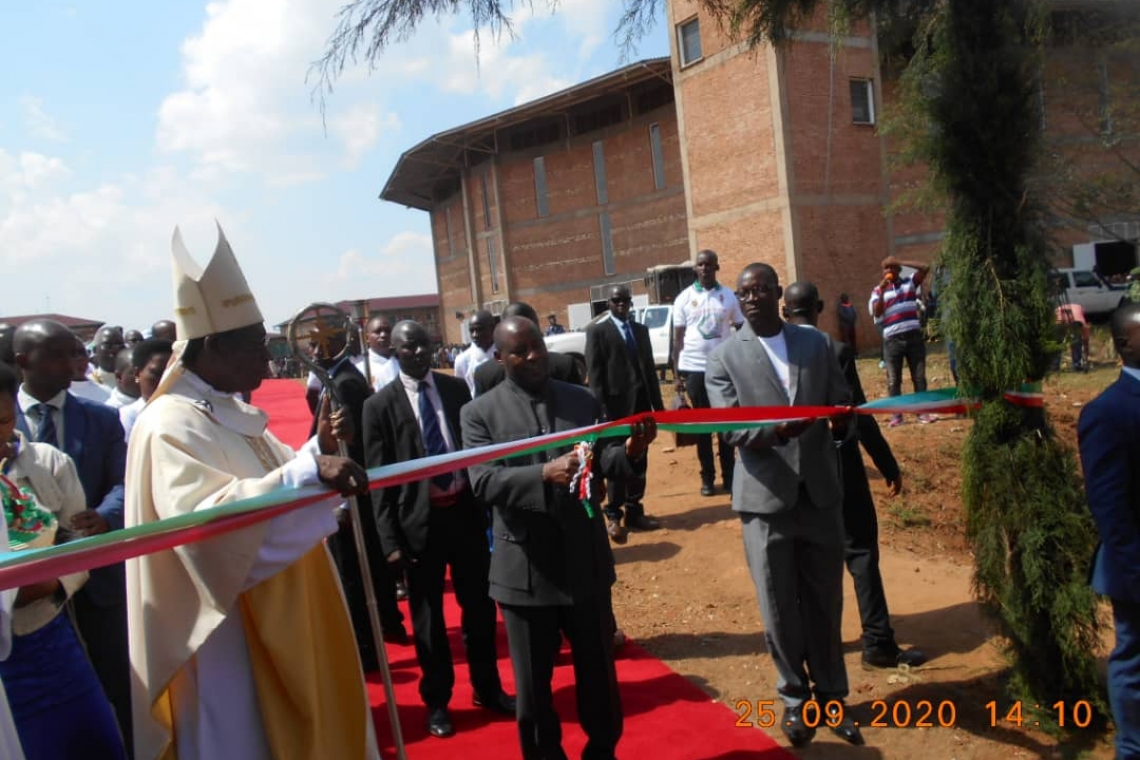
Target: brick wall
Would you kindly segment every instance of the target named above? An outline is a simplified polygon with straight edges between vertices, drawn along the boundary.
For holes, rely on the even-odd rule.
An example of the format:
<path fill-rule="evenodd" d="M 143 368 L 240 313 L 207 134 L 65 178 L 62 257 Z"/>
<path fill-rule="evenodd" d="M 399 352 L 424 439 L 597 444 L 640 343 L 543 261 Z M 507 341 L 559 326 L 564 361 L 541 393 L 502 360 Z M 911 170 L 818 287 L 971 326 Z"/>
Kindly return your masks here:
<path fill-rule="evenodd" d="M 635 280 L 640 284 L 648 267 L 688 260 L 688 238 L 677 122 L 672 104 L 622 123 L 524 151 L 502 153 L 495 158 L 494 175 L 489 161 L 472 169 L 467 184 L 481 302 L 505 298 L 508 276 L 511 300 L 523 300 L 533 305 L 542 315 L 555 312 L 563 324 L 568 324 L 567 304 L 590 301 L 590 286 Z M 460 326 L 453 312 L 470 310 L 474 302 L 462 223 L 462 199 L 458 194 L 441 202 L 432 212 L 446 341 L 459 342 Z M 546 177 L 548 215 L 538 217 L 533 159 L 543 157 Z M 664 188 L 656 189 L 649 126 L 657 125 L 662 145 Z M 594 142 L 601 141 L 605 168 L 606 203 L 599 204 L 595 181 Z M 613 274 L 606 274 L 603 257 L 602 214 L 608 215 L 613 249 Z M 490 239 L 497 248 L 500 288 L 493 294 L 487 244 Z M 445 209 L 451 209 L 451 239 L 456 255 L 449 258 L 443 226 Z M 483 206 L 483 174 L 486 178 L 491 225 L 487 226 Z M 497 228 L 495 173 L 498 179 L 498 201 L 502 207 L 502 231 Z M 498 248 L 501 231 L 504 251 Z"/>

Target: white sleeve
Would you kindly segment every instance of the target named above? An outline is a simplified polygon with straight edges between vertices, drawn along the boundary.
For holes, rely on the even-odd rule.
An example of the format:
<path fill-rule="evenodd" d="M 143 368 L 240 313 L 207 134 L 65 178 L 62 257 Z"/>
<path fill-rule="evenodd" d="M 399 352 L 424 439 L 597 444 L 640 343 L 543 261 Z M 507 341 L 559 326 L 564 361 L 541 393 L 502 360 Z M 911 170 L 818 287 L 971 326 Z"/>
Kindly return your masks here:
<path fill-rule="evenodd" d="M 263 581 L 297 561 L 327 536 L 338 531 L 335 509 L 342 502 L 338 496 L 327 500 L 298 509 L 270 520 L 256 559 L 250 570 L 245 583 L 247 589 Z M 296 456 L 281 468 L 283 484 L 288 487 L 299 487 L 319 484 L 315 454 L 320 452 L 315 435 L 299 449 Z"/>

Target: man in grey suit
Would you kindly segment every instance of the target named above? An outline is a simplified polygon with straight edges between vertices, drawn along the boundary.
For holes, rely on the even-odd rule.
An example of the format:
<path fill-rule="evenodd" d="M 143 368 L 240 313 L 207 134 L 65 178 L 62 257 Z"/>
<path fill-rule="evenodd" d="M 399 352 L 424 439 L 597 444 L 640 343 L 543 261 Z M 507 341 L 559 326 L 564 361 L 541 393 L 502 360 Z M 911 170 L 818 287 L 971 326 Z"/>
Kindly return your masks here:
<path fill-rule="evenodd" d="M 836 449 L 826 420 L 794 420 L 725 434 L 725 442 L 738 448 L 739 461 L 734 471 L 733 508 L 741 516 L 746 557 L 756 586 L 769 650 L 777 669 L 777 691 L 786 708 L 781 726 L 793 746 L 802 747 L 814 738 L 814 726 L 825 721 L 838 736 L 853 744 L 863 744 L 862 735 L 842 704 L 849 691 L 841 637 L 844 549 L 843 496 Z M 826 337 L 817 330 L 783 323 L 779 316 L 781 290 L 776 272 L 767 264 L 753 263 L 739 276 L 737 293 L 747 324 L 709 354 L 705 382 L 712 407 L 848 405 L 852 396 Z M 821 713 L 804 718 L 805 705 L 814 699 Z M 849 424 L 850 418 L 832 420 L 832 425 Z"/>

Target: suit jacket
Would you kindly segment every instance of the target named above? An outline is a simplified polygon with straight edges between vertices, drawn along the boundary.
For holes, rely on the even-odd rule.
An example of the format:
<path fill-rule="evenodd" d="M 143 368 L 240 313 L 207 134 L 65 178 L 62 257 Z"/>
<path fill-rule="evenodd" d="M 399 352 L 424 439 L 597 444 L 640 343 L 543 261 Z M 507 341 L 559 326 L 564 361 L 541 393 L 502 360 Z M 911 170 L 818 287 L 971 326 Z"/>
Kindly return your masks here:
<path fill-rule="evenodd" d="M 123 529 L 123 488 L 126 454 L 126 443 L 117 410 L 68 393 L 63 406 L 64 450 L 74 462 L 85 494 L 87 508 L 96 510 L 106 519 L 112 530 Z M 122 562 L 91 571 L 89 580 L 83 590 L 96 605 L 107 607 L 125 603 L 125 579 L 124 566 Z M 17 426 L 28 439 L 32 439 L 30 428 L 24 415 L 17 405 Z"/>
<path fill-rule="evenodd" d="M 585 379 L 581 376 L 577 364 L 570 355 L 557 352 L 548 352 L 549 368 L 549 374 L 552 379 L 578 385 L 585 385 Z M 502 364 L 497 359 L 480 364 L 474 373 L 475 391 L 476 398 L 485 393 L 500 383 L 505 379 L 505 372 Z"/>
<path fill-rule="evenodd" d="M 363 422 L 365 456 L 369 468 L 426 457 L 421 429 L 401 381 L 399 376 L 374 394 L 364 405 Z M 377 525 L 385 557 L 398 549 L 413 557 L 422 552 L 427 543 L 430 512 L 430 481 L 425 479 L 382 490 L 373 498 Z M 432 372 L 452 439 L 457 448 L 461 446 L 460 410 L 471 400 L 465 381 L 437 372 Z M 473 530 L 484 531 L 486 524 L 485 512 L 470 499 L 461 499 L 460 503 L 446 508 L 463 510 Z"/>
<path fill-rule="evenodd" d="M 1093 560 L 1091 583 L 1097 593 L 1135 603 L 1140 601 L 1140 466 L 1140 381 L 1122 373 L 1120 378 L 1082 410 L 1078 424 L 1078 441 L 1084 474 L 1087 500 L 1101 539 Z"/>
<path fill-rule="evenodd" d="M 590 387 L 609 419 L 618 419 L 640 412 L 664 409 L 652 351 L 652 347 L 647 327 L 630 319 L 629 323 L 637 345 L 637 359 L 631 358 L 623 336 L 611 318 L 588 326 L 586 333 L 586 355 L 587 371 Z M 648 400 L 649 408 L 639 405 L 638 399 L 642 392 Z"/>
<path fill-rule="evenodd" d="M 333 368 L 330 374 L 331 382 L 350 416 L 356 431 L 352 443 L 348 445 L 348 457 L 365 467 L 364 443 L 362 431 L 362 413 L 365 402 L 372 394 L 372 390 L 363 375 L 351 360 L 344 360 Z M 310 437 L 317 433 L 318 414 L 314 412 L 314 416 L 310 431 Z"/>
<path fill-rule="evenodd" d="M 862 465 L 858 449 L 860 443 L 874 462 L 875 466 L 887 481 L 896 481 L 900 474 L 899 466 L 873 415 L 856 415 L 857 439 L 851 439 L 844 442 L 842 449 L 844 467 Z M 833 342 L 833 347 L 845 379 L 852 393 L 852 404 L 857 405 L 867 404 L 867 399 L 862 388 L 855 361 L 855 351 L 850 345 L 842 342 Z"/>
<path fill-rule="evenodd" d="M 615 580 L 613 558 L 600 506 L 595 506 L 593 518 L 567 488 L 554 488 L 542 480 L 543 464 L 570 450 L 570 445 L 550 451 L 491 462 L 471 467 L 469 473 L 476 498 L 493 506 L 494 547 L 490 573 L 490 595 L 500 603 L 531 606 L 567 605 L 603 594 Z M 464 447 L 468 448 L 525 439 L 548 432 L 563 431 L 595 423 L 602 410 L 588 390 L 550 379 L 538 395 L 532 395 L 509 379 L 467 405 L 461 413 Z M 645 462 L 631 464 L 620 441 L 604 438 L 595 449 L 593 489 L 599 494 L 603 476 L 627 478 L 644 470 Z"/>
<path fill-rule="evenodd" d="M 841 509 L 843 495 L 835 448 L 827 420 L 818 420 L 802 434 L 781 445 L 772 425 L 723 434 L 727 443 L 738 447 L 739 466 L 734 469 L 733 506 L 734 511 L 770 514 L 795 507 L 801 486 L 806 488 L 810 499 L 818 508 Z M 709 354 L 705 379 L 711 407 L 788 406 L 789 400 L 764 348 L 748 322 L 728 339 Z M 850 403 L 851 395 L 826 334 L 812 328 L 786 324 L 782 327 L 787 347 L 792 405 L 840 405 Z"/>

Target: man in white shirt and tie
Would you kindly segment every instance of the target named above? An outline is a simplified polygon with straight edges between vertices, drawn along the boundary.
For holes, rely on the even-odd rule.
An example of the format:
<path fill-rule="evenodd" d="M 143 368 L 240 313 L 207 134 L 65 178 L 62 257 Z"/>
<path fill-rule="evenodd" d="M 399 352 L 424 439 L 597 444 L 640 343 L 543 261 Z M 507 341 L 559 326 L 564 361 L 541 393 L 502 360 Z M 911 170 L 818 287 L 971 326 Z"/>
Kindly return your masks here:
<path fill-rule="evenodd" d="M 515 700 L 502 691 L 495 646 L 496 611 L 489 594 L 490 558 L 485 507 L 474 498 L 465 469 L 383 490 L 376 501 L 376 521 L 383 553 L 396 575 L 406 569 L 416 651 L 422 674 L 418 690 L 427 709 L 427 731 L 436 738 L 451 736 L 455 730 L 448 710 L 455 679 L 443 608 L 444 580 L 449 567 L 455 595 L 462 611 L 461 625 L 474 694 L 473 705 L 503 715 L 515 716 Z M 400 321 L 393 330 L 393 344 L 400 369 L 399 380 L 386 385 L 365 402 L 362 423 L 367 466 L 374 467 L 455 451 L 461 446 L 460 410 L 472 397 L 462 382 L 445 374 L 430 371 L 432 351 L 427 331 L 414 321 Z"/>
<path fill-rule="evenodd" d="M 470 318 L 468 326 L 471 338 L 471 345 L 456 357 L 454 364 L 454 375 L 466 382 L 471 396 L 475 395 L 474 373 L 478 366 L 487 361 L 495 358 L 493 333 L 496 325 L 496 318 L 488 311 L 482 310 L 477 312 Z"/>

